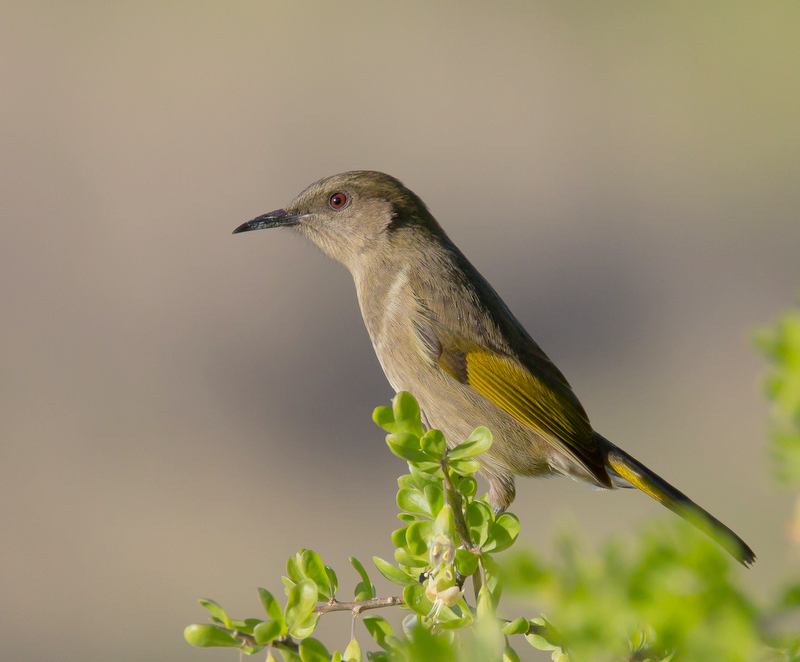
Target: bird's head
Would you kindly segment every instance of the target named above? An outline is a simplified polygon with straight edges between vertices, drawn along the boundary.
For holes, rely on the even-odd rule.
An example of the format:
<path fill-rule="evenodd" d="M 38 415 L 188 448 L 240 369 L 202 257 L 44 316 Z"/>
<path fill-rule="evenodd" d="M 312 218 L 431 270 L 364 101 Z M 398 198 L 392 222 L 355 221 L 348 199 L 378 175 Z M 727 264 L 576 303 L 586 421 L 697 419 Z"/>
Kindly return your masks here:
<path fill-rule="evenodd" d="M 403 243 L 427 236 L 444 236 L 441 229 L 420 198 L 396 179 L 383 173 L 374 171 L 351 171 L 325 178 L 311 185 L 284 208 L 260 216 L 236 228 L 234 234 L 254 230 L 278 227 L 293 227 L 305 235 L 331 257 L 342 263 L 352 271 L 364 260 L 369 260 L 385 251 L 396 249 L 398 235 L 403 235 Z"/>

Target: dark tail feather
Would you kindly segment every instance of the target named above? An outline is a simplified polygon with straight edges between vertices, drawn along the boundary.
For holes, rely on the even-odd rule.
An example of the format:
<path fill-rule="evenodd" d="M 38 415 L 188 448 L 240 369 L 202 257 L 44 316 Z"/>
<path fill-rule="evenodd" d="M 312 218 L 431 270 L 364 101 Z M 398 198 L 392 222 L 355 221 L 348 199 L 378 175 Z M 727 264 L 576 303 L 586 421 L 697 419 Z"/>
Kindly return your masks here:
<path fill-rule="evenodd" d="M 743 565 L 748 566 L 755 561 L 755 555 L 748 545 L 731 530 L 660 477 L 628 454 L 606 441 L 609 447 L 607 454 L 607 465 L 621 477 L 665 506 L 704 532 L 724 548 Z"/>

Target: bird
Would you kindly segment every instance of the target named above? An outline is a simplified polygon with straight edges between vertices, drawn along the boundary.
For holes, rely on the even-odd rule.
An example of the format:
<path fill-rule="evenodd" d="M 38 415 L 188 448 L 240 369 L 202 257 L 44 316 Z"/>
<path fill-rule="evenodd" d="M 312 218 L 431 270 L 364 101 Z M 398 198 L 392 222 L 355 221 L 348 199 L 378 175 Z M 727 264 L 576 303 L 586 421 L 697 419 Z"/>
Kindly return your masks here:
<path fill-rule="evenodd" d="M 294 229 L 350 271 L 354 281 L 362 316 L 376 354 L 389 383 L 396 392 L 407 391 L 417 399 L 425 426 L 441 430 L 451 446 L 467 438 L 478 425 L 490 428 L 494 444 L 477 460 L 488 485 L 489 502 L 498 514 L 515 500 L 515 476 L 538 477 L 564 475 L 603 489 L 634 486 L 696 526 L 747 567 L 756 560 L 753 551 L 738 535 L 648 468 L 594 430 L 585 411 L 566 378 L 532 338 L 487 281 L 449 238 L 420 197 L 392 176 L 377 171 L 355 170 L 320 179 L 301 192 L 287 207 L 258 216 L 234 229 L 233 234 L 278 227 Z"/>

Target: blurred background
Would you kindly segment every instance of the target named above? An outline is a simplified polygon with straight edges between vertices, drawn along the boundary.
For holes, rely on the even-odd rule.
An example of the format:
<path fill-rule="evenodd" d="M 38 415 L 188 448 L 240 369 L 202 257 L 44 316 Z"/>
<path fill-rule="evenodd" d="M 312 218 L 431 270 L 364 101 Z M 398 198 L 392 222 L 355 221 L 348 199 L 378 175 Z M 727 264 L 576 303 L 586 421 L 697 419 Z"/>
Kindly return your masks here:
<path fill-rule="evenodd" d="M 798 561 L 785 528 L 792 500 L 774 489 L 764 451 L 766 409 L 759 380 L 765 365 L 752 349 L 751 333 L 795 301 L 800 281 L 800 5 L 790 3 L 472 2 L 4 2 L 0 6 L 0 575 L 3 599 L 0 640 L 8 660 L 231 659 L 235 652 L 193 650 L 182 639 L 184 626 L 207 619 L 196 598 L 214 597 L 236 618 L 260 613 L 256 585 L 280 594 L 286 557 L 309 546 L 337 569 L 345 598 L 358 580 L 346 557 L 392 556 L 395 480 L 405 466 L 389 453 L 370 413 L 392 397 L 363 328 L 350 275 L 289 231 L 230 236 L 238 224 L 287 203 L 313 180 L 347 169 L 379 169 L 398 177 L 425 200 L 447 231 L 569 378 L 597 429 L 678 486 L 739 533 L 760 557 L 742 581 L 761 592 Z M 590 545 L 670 514 L 640 492 L 601 493 L 565 479 L 519 482 L 515 505 L 526 544 L 547 549 L 554 528 L 577 527 Z M 329 646 L 344 648 L 349 637 L 347 616 L 332 615 Z"/>

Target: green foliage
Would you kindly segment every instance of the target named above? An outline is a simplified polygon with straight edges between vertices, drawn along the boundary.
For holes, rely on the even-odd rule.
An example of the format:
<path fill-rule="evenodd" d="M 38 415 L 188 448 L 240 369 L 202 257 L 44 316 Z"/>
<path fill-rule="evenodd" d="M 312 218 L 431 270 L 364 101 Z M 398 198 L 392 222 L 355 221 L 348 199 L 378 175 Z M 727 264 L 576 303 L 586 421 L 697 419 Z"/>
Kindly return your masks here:
<path fill-rule="evenodd" d="M 379 407 L 373 418 L 388 434 L 386 440 L 391 452 L 408 462 L 409 472 L 398 479 L 397 501 L 403 526 L 391 535 L 396 547 L 393 563 L 374 557 L 375 566 L 383 576 L 398 587 L 402 594 L 383 604 L 363 565 L 353 556 L 350 561 L 361 580 L 354 588 L 354 603 L 341 603 L 336 596 L 338 580 L 335 572 L 312 550 L 302 550 L 287 561 L 287 576 L 283 577 L 287 599 L 284 609 L 266 589 L 258 589 L 267 618 L 232 622 L 218 604 L 209 600 L 200 601 L 211 613 L 212 625 L 192 625 L 184 632 L 188 642 L 198 646 L 234 646 L 248 654 L 275 647 L 286 660 L 312 661 L 338 659 L 349 661 L 362 660 L 361 644 L 354 636 L 343 653 L 329 654 L 321 642 L 311 638 L 321 615 L 331 610 L 352 610 L 354 618 L 366 609 L 396 605 L 408 611 L 401 633 L 396 634 L 386 620 L 376 616 L 365 617 L 364 624 L 381 650 L 367 653 L 369 660 L 488 659 L 517 659 L 506 637 L 527 634 L 533 626 L 525 618 L 518 618 L 510 629 L 494 616 L 501 591 L 500 570 L 491 555 L 512 546 L 521 529 L 518 519 L 508 512 L 495 517 L 485 495 L 476 499 L 477 484 L 472 475 L 480 468 L 476 458 L 491 447 L 492 435 L 486 428 L 477 428 L 466 440 L 449 450 L 440 430 L 423 431 L 418 404 L 410 394 L 398 393 L 390 407 Z M 471 579 L 478 608 L 471 608 L 464 597 L 466 585 Z M 471 648 L 462 647 L 465 640 L 472 640 Z"/>
<path fill-rule="evenodd" d="M 573 537 L 562 535 L 557 542 L 554 562 L 547 562 L 531 553 L 520 553 L 504 566 L 506 586 L 536 603 L 558 627 L 558 641 L 568 642 L 571 658 L 575 660 L 625 660 L 637 653 L 636 659 L 663 660 L 679 650 L 681 661 L 705 660 L 748 661 L 762 658 L 776 642 L 762 633 L 761 612 L 737 585 L 738 567 L 732 569 L 730 559 L 722 549 L 682 521 L 673 518 L 669 523 L 647 528 L 633 541 L 611 541 L 599 554 L 588 550 Z M 773 656 L 765 659 L 782 659 L 775 650 Z"/>
<path fill-rule="evenodd" d="M 398 478 L 397 503 L 402 525 L 390 534 L 395 550 L 393 562 L 373 557 L 376 570 L 398 588 L 394 597 L 380 598 L 365 566 L 353 556 L 349 559 L 359 580 L 353 590 L 354 602 L 339 601 L 337 575 L 313 550 L 302 550 L 288 560 L 284 606 L 266 589 L 257 590 L 266 615 L 236 622 L 214 600 L 199 601 L 210 613 L 211 623 L 190 625 L 183 634 L 190 644 L 201 647 L 231 647 L 250 655 L 266 649 L 268 662 L 277 654 L 287 662 L 362 662 L 409 662 L 435 660 L 445 662 L 517 661 L 519 646 L 533 646 L 556 662 L 687 661 L 800 661 L 800 633 L 785 624 L 800 616 L 800 581 L 788 584 L 770 607 L 758 603 L 738 585 L 742 570 L 733 564 L 722 549 L 677 518 L 668 517 L 623 540 L 610 540 L 598 551 L 588 550 L 576 536 L 562 534 L 556 541 L 553 560 L 531 551 L 514 551 L 500 566 L 493 556 L 514 546 L 520 531 L 520 521 L 511 513 L 494 514 L 485 495 L 477 496 L 478 457 L 491 447 L 491 432 L 481 427 L 449 451 L 440 430 L 424 431 L 418 405 L 411 395 L 399 392 L 390 406 L 376 409 L 373 418 L 386 432 L 388 449 L 408 463 L 408 473 Z M 800 485 L 800 313 L 792 312 L 758 337 L 759 346 L 772 363 L 766 389 L 773 404 L 771 450 L 779 480 L 790 487 Z M 312 637 L 320 617 L 330 611 L 352 611 L 353 631 L 345 650 L 329 652 L 323 643 Z M 504 588 L 541 616 L 531 619 L 521 615 L 509 621 L 498 617 Z M 406 612 L 399 630 L 370 609 L 395 606 Z M 361 615 L 369 639 L 356 631 L 355 620 Z"/>
<path fill-rule="evenodd" d="M 783 315 L 773 327 L 761 330 L 756 336 L 757 346 L 770 362 L 771 366 L 765 382 L 766 391 L 772 405 L 770 433 L 774 472 L 779 481 L 790 487 L 797 487 L 800 483 L 800 311 L 794 310 Z"/>

